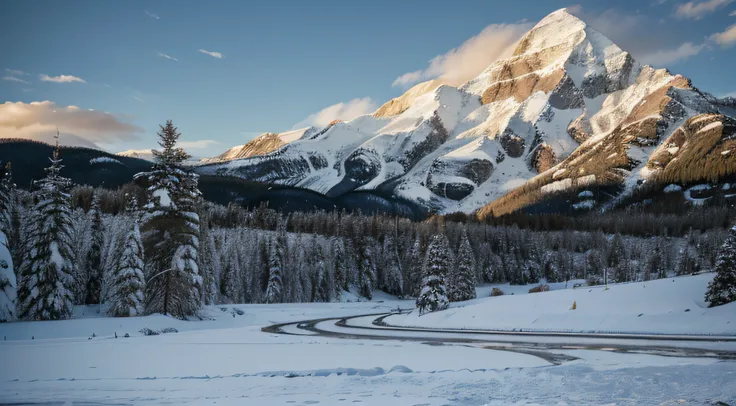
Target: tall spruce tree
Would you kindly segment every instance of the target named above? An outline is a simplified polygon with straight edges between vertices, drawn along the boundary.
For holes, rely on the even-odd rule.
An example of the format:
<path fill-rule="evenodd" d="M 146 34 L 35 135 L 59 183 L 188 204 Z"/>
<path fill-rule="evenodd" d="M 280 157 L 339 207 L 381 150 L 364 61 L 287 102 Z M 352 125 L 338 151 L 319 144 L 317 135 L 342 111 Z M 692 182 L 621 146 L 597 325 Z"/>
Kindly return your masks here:
<path fill-rule="evenodd" d="M 71 318 L 72 313 L 73 297 L 72 288 L 73 278 L 71 237 L 70 198 L 68 192 L 70 181 L 59 174 L 62 168 L 60 154 L 59 135 L 57 130 L 55 147 L 51 160 L 51 164 L 46 170 L 46 176 L 37 183 L 33 198 L 36 203 L 29 218 L 26 255 L 21 270 L 20 285 L 18 291 L 19 317 L 25 320 L 59 320 Z"/>
<path fill-rule="evenodd" d="M 347 275 L 349 270 L 348 258 L 346 258 L 346 254 L 344 244 L 342 239 L 337 237 L 332 237 L 330 240 L 333 247 L 333 258 L 334 262 L 333 266 L 334 272 L 334 297 L 338 299 L 341 297 L 343 290 L 347 290 Z"/>
<path fill-rule="evenodd" d="M 375 264 L 372 255 L 372 251 L 373 239 L 369 237 L 360 237 L 358 244 L 357 278 L 358 294 L 371 301 L 373 294 L 373 288 L 375 281 Z"/>
<path fill-rule="evenodd" d="M 448 285 L 448 292 L 449 300 L 454 302 L 475 299 L 476 295 L 475 285 L 476 277 L 475 273 L 476 263 L 473 251 L 466 233 L 463 233 L 457 257 L 457 267 L 450 274 Z"/>
<path fill-rule="evenodd" d="M 268 270 L 269 274 L 268 283 L 266 291 L 266 303 L 281 303 L 283 300 L 283 283 L 282 274 L 284 254 L 281 238 L 277 237 L 270 243 L 269 247 Z"/>
<path fill-rule="evenodd" d="M 108 315 L 115 317 L 131 317 L 140 315 L 145 311 L 144 293 L 145 289 L 143 248 L 139 225 L 139 215 L 136 198 L 132 197 L 129 201 L 126 211 L 130 217 L 130 229 L 124 238 L 121 255 L 113 276 L 113 283 L 108 311 Z"/>
<path fill-rule="evenodd" d="M 407 270 L 407 291 L 414 297 L 419 297 L 422 287 L 422 281 L 424 276 L 423 269 L 424 256 L 422 252 L 421 240 L 418 235 L 411 249 L 406 268 Z"/>
<path fill-rule="evenodd" d="M 383 252 L 384 258 L 383 265 L 385 268 L 384 272 L 386 276 L 385 291 L 390 294 L 398 296 L 403 296 L 403 287 L 404 283 L 399 261 L 397 254 L 396 244 L 393 236 L 389 234 L 384 238 Z"/>
<path fill-rule="evenodd" d="M 713 280 L 709 283 L 705 298 L 705 301 L 709 303 L 709 307 L 717 306 L 736 301 L 736 225 L 730 229 L 729 235 L 719 251 L 715 268 L 716 275 Z"/>
<path fill-rule="evenodd" d="M 422 284 L 423 286 L 416 303 L 421 315 L 427 312 L 441 311 L 445 309 L 449 306 L 449 301 L 447 296 L 446 279 L 449 270 L 452 264 L 452 256 L 448 239 L 444 234 L 440 233 L 433 236 L 429 244 L 423 265 L 424 275 Z"/>
<path fill-rule="evenodd" d="M 148 185 L 147 193 L 148 203 L 144 206 L 145 212 L 141 229 L 142 233 L 147 273 L 146 280 L 146 312 L 151 313 L 161 313 L 180 318 L 195 315 L 202 305 L 203 280 L 198 269 L 198 256 L 200 232 L 199 227 L 199 217 L 195 210 L 195 203 L 200 195 L 198 188 L 198 176 L 181 165 L 189 156 L 183 149 L 176 146 L 177 141 L 181 134 L 169 119 L 165 126 L 160 126 L 158 142 L 162 149 L 153 151 L 156 161 L 151 171 L 137 174 L 136 178 L 146 178 Z"/>
<path fill-rule="evenodd" d="M 86 259 L 86 287 L 85 304 L 89 305 L 101 303 L 101 290 L 103 275 L 103 270 L 101 264 L 103 239 L 102 220 L 101 215 L 99 194 L 95 194 L 93 198 L 89 214 L 91 218 L 91 244 Z"/>
<path fill-rule="evenodd" d="M 17 293 L 17 286 L 12 257 L 10 251 L 10 246 L 7 236 L 11 229 L 11 213 L 14 197 L 14 186 L 10 177 L 9 164 L 8 164 L 4 175 L 0 182 L 0 322 L 9 321 L 15 319 L 15 304 Z"/>

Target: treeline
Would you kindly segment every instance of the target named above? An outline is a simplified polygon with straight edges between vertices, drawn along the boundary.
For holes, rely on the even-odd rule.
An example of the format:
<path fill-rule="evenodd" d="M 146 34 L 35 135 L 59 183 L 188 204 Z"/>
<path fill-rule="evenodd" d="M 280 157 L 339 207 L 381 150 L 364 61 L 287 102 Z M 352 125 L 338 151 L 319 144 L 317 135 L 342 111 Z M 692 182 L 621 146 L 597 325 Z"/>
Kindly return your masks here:
<path fill-rule="evenodd" d="M 224 206 L 205 201 L 199 195 L 196 176 L 181 166 L 186 154 L 175 146 L 178 133 L 170 122 L 160 132 L 162 150 L 152 171 L 137 175 L 138 181 L 113 191 L 72 185 L 58 174 L 61 163 L 57 148 L 45 178 L 30 192 L 14 188 L 8 174 L 4 175 L 0 197 L 0 241 L 10 250 L 13 273 L 0 273 L 0 309 L 14 305 L 11 318 L 34 320 L 71 318 L 73 304 L 101 304 L 104 311 L 116 317 L 160 313 L 181 317 L 196 315 L 202 304 L 241 303 L 321 302 L 358 298 L 371 299 L 377 289 L 400 297 L 416 297 L 421 311 L 440 310 L 449 302 L 474 298 L 478 283 L 536 284 L 584 279 L 590 284 L 647 280 L 714 269 L 718 249 L 726 238 L 726 220 L 697 219 L 708 227 L 692 227 L 680 233 L 658 232 L 656 237 L 611 232 L 592 217 L 572 228 L 549 224 L 543 226 L 491 225 L 439 216 L 421 223 L 390 216 L 368 216 L 343 211 L 296 213 L 286 216 L 265 206 L 248 211 L 235 204 Z M 648 226 L 667 231 L 670 218 L 652 217 Z"/>

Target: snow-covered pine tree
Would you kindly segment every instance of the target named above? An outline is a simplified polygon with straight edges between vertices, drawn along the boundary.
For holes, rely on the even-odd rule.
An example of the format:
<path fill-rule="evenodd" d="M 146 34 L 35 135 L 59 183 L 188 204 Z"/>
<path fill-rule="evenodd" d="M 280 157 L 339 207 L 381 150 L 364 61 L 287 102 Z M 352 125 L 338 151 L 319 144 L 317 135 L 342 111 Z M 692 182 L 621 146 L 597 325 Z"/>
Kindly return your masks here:
<path fill-rule="evenodd" d="M 357 285 L 359 295 L 369 300 L 371 300 L 373 296 L 373 286 L 375 282 L 375 266 L 372 255 L 372 251 L 374 240 L 370 237 L 366 237 L 364 236 L 359 239 L 357 250 L 358 251 L 357 272 Z"/>
<path fill-rule="evenodd" d="M 0 181 L 0 322 L 12 321 L 15 317 L 15 304 L 17 292 L 17 287 L 15 274 L 7 237 L 6 232 L 11 229 L 11 213 L 14 196 L 14 186 L 10 180 L 9 163 L 4 176 Z"/>
<path fill-rule="evenodd" d="M 101 264 L 101 259 L 102 255 L 101 250 L 103 243 L 102 218 L 101 215 L 99 194 L 95 194 L 92 201 L 92 205 L 88 214 L 91 219 L 91 245 L 86 257 L 86 289 L 85 304 L 89 305 L 94 304 L 99 304 L 101 301 L 101 287 L 103 275 Z"/>
<path fill-rule="evenodd" d="M 424 275 L 421 292 L 415 303 L 421 314 L 443 310 L 447 308 L 449 304 L 445 282 L 445 279 L 452 262 L 449 242 L 447 238 L 443 233 L 433 235 L 428 247 L 423 265 Z"/>
<path fill-rule="evenodd" d="M 158 142 L 162 149 L 153 151 L 156 161 L 151 171 L 137 174 L 135 178 L 146 178 L 148 184 L 146 205 L 141 229 L 146 263 L 146 312 L 151 313 L 161 313 L 183 318 L 196 314 L 202 304 L 203 281 L 199 272 L 197 260 L 199 247 L 199 217 L 195 210 L 195 204 L 200 194 L 197 185 L 199 176 L 183 168 L 182 164 L 189 156 L 183 149 L 175 146 L 181 134 L 169 119 L 165 126 L 160 126 Z"/>
<path fill-rule="evenodd" d="M 10 235 L 12 235 L 12 212 L 15 205 L 15 185 L 12 180 L 11 164 L 8 162 L 5 166 L 0 178 L 0 230 L 6 237 L 8 241 L 7 247 L 10 247 Z"/>
<path fill-rule="evenodd" d="M 476 279 L 475 271 L 476 263 L 473 251 L 466 233 L 463 233 L 457 256 L 457 266 L 450 274 L 448 285 L 448 292 L 449 300 L 455 302 L 476 299 L 475 283 Z"/>
<path fill-rule="evenodd" d="M 342 239 L 337 237 L 332 237 L 330 241 L 333 247 L 333 257 L 334 281 L 335 291 L 333 297 L 340 299 L 343 290 L 347 290 L 347 280 L 348 268 L 349 268 L 346 256 L 345 249 Z"/>
<path fill-rule="evenodd" d="M 220 260 L 220 256 L 217 252 L 214 235 L 211 229 L 208 227 L 202 227 L 201 232 L 202 241 L 199 254 L 199 267 L 203 277 L 204 285 L 203 299 L 206 305 L 212 305 L 216 303 L 219 286 Z"/>
<path fill-rule="evenodd" d="M 401 272 L 395 241 L 391 234 L 385 236 L 383 248 L 384 259 L 383 263 L 385 268 L 384 273 L 386 277 L 385 290 L 387 293 L 398 296 L 403 296 L 403 284 L 404 286 L 403 276 Z"/>
<path fill-rule="evenodd" d="M 70 199 L 68 192 L 70 181 L 60 175 L 61 163 L 58 130 L 55 147 L 51 160 L 51 164 L 46 170 L 46 176 L 37 183 L 34 199 L 36 203 L 29 218 L 26 255 L 21 271 L 18 293 L 18 316 L 25 320 L 58 320 L 71 318 L 72 313 L 73 298 L 72 287 L 73 277 L 72 260 L 72 249 L 70 245 L 71 224 L 70 215 Z"/>
<path fill-rule="evenodd" d="M 418 297 L 422 289 L 423 271 L 423 257 L 421 241 L 418 235 L 411 249 L 405 270 L 407 270 L 407 287 L 406 291 L 413 297 Z"/>
<path fill-rule="evenodd" d="M 324 254 L 322 248 L 319 244 L 315 244 L 315 250 L 314 265 L 315 281 L 313 284 L 313 292 L 312 302 L 329 302 L 331 298 L 330 292 L 331 292 L 329 281 L 329 276 L 325 261 Z"/>
<path fill-rule="evenodd" d="M 282 278 L 283 260 L 283 256 L 284 252 L 281 239 L 277 237 L 272 240 L 269 246 L 268 270 L 269 274 L 268 283 L 265 295 L 266 304 L 281 303 L 283 300 L 283 282 Z"/>
<path fill-rule="evenodd" d="M 713 280 L 709 283 L 705 298 L 705 301 L 709 303 L 709 307 L 717 306 L 736 301 L 736 225 L 730 229 L 729 235 L 719 251 L 715 269 L 716 274 Z"/>
<path fill-rule="evenodd" d="M 0 229 L 0 322 L 5 322 L 13 320 L 16 314 L 15 305 L 17 290 L 16 279 L 13 267 L 12 257 L 7 246 L 7 240 L 4 232 Z"/>
<path fill-rule="evenodd" d="M 136 198 L 133 196 L 129 201 L 126 211 L 130 218 L 130 230 L 124 239 L 120 259 L 114 272 L 113 286 L 111 288 L 111 296 L 109 302 L 108 315 L 115 317 L 131 317 L 141 315 L 145 309 L 144 295 L 145 285 L 143 272 L 144 268 L 143 248 L 139 225 L 139 215 Z"/>

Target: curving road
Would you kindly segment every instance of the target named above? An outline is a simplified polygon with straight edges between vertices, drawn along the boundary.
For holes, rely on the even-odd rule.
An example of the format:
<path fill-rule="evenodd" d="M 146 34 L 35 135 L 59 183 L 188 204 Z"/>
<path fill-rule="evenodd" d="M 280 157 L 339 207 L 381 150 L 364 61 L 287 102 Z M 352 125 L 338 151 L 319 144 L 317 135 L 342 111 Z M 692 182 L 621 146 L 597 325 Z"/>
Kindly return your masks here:
<path fill-rule="evenodd" d="M 560 352 L 566 350 L 593 350 L 623 353 L 634 353 L 678 357 L 696 357 L 715 358 L 723 360 L 736 360 L 736 337 L 722 337 L 670 335 L 616 334 L 604 334 L 557 332 L 526 332 L 520 331 L 435 329 L 392 326 L 385 322 L 385 318 L 399 313 L 394 312 L 366 314 L 348 317 L 324 318 L 277 324 L 261 328 L 264 333 L 317 336 L 344 339 L 416 341 L 432 345 L 453 344 L 476 344 L 488 349 L 517 352 L 539 357 L 557 365 L 577 358 Z"/>

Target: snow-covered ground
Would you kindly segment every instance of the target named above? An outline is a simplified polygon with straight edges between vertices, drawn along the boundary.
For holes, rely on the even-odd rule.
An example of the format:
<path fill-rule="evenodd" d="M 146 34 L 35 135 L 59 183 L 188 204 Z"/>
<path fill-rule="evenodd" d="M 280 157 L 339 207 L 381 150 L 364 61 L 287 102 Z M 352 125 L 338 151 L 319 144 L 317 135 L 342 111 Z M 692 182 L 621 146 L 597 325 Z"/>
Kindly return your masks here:
<path fill-rule="evenodd" d="M 416 311 L 409 314 L 388 317 L 385 321 L 390 325 L 439 328 L 553 331 L 675 334 L 736 335 L 736 303 L 709 309 L 704 301 L 704 294 L 713 273 L 635 283 L 610 285 L 607 291 L 604 286 L 556 290 L 561 284 L 553 284 L 551 292 L 527 294 L 529 286 L 499 286 L 506 295 L 490 298 L 484 295 L 474 301 L 456 303 L 447 311 L 420 316 Z"/>
<path fill-rule="evenodd" d="M 19 322 L 0 324 L 0 361 L 0 404 L 29 402 L 44 404 L 114 404 L 323 405 L 572 405 L 707 404 L 718 400 L 732 405 L 736 398 L 736 362 L 707 358 L 681 358 L 572 349 L 556 351 L 579 359 L 554 366 L 543 358 L 523 353 L 488 349 L 480 344 L 435 344 L 395 340 L 340 339 L 311 335 L 286 335 L 261 332 L 261 327 L 282 322 L 387 312 L 398 307 L 411 308 L 412 301 L 398 301 L 378 293 L 376 301 L 320 304 L 236 305 L 206 307 L 203 321 L 182 321 L 160 316 L 113 319 L 99 316 L 95 307 L 77 307 L 74 320 L 54 322 Z M 483 296 L 463 308 L 453 308 L 436 316 L 485 309 L 487 319 L 500 313 L 489 309 L 502 299 L 532 313 L 542 314 L 563 301 L 554 297 L 583 292 L 569 289 L 539 294 L 522 294 L 528 287 L 505 287 L 514 296 L 487 298 L 490 287 L 479 288 Z M 647 283 L 646 289 L 634 283 L 625 297 L 632 308 L 652 292 L 663 290 L 692 303 L 696 292 L 710 275 Z M 661 313 L 673 302 L 662 302 L 664 294 L 649 296 L 648 307 Z M 172 327 L 180 332 L 146 337 L 138 331 L 145 327 L 157 330 Z M 584 298 L 577 299 L 578 311 L 600 304 Z M 621 284 L 599 294 L 614 294 L 627 288 Z M 704 311 L 693 303 L 692 312 Z M 549 306 L 542 306 L 544 297 L 549 299 Z M 659 282 L 665 286 L 649 290 Z"/>

